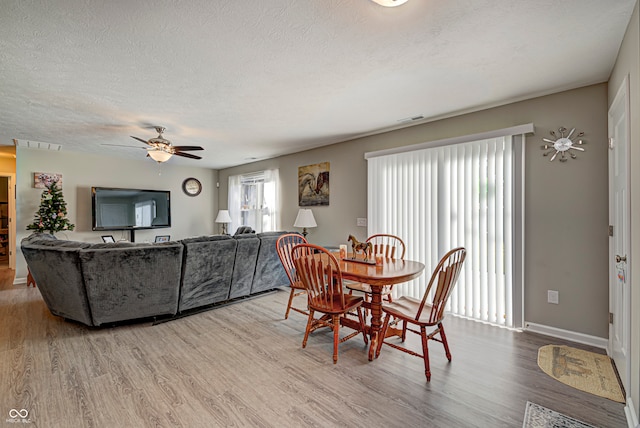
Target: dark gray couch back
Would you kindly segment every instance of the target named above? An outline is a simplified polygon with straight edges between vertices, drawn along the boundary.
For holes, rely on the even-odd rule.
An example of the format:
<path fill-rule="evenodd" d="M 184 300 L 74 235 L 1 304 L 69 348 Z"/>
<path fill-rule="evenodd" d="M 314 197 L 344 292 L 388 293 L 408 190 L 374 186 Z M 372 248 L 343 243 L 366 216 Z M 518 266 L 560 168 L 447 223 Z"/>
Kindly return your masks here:
<path fill-rule="evenodd" d="M 236 252 L 237 241 L 228 235 L 214 235 L 185 239 L 180 242 L 184 245 L 183 266 L 179 312 L 227 300 L 231 286 Z"/>
<path fill-rule="evenodd" d="M 260 245 L 260 240 L 255 234 L 241 234 L 233 237 L 237 242 L 237 247 L 234 267 L 233 272 L 232 284 L 229 297 L 230 299 L 249 295 L 251 292 L 251 288 L 255 272 L 257 258 Z"/>
<path fill-rule="evenodd" d="M 260 245 L 253 282 L 251 290 L 251 294 L 271 289 L 282 286 L 288 286 L 289 282 L 288 278 L 276 251 L 276 244 L 277 240 L 280 236 L 290 232 L 267 232 L 256 234 L 260 240 Z"/>
<path fill-rule="evenodd" d="M 81 249 L 91 247 L 88 243 L 58 240 L 50 234 L 33 234 L 22 241 L 22 252 L 45 303 L 49 309 L 54 315 L 92 325 L 91 311 L 85 289 L 80 264 L 79 254 Z"/>
<path fill-rule="evenodd" d="M 126 242 L 93 244 L 61 240 L 46 234 L 33 234 L 22 240 L 21 248 L 31 272 L 50 311 L 54 314 L 90 325 L 98 326 L 103 324 L 172 314 L 288 285 L 288 280 L 277 255 L 275 245 L 278 238 L 287 231 L 256 234 L 244 234 L 233 237 L 226 235 L 205 236 L 185 239 L 179 242 L 157 243 L 130 243 Z"/>
<path fill-rule="evenodd" d="M 94 325 L 154 316 L 177 314 L 182 261 L 183 245 L 176 242 L 151 244 L 136 243 L 96 244 L 80 251 L 80 260 L 88 298 L 91 303 L 91 312 Z"/>

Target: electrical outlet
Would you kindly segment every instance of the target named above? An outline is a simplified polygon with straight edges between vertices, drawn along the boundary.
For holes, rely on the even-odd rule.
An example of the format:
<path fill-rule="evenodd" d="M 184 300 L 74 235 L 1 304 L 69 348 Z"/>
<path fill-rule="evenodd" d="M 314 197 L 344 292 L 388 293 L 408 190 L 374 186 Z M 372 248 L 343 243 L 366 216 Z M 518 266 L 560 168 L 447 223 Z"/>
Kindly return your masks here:
<path fill-rule="evenodd" d="M 366 227 L 367 225 L 367 218 L 357 218 L 357 226 Z"/>
<path fill-rule="evenodd" d="M 557 304 L 559 304 L 559 292 L 554 290 L 548 290 L 548 303 Z"/>

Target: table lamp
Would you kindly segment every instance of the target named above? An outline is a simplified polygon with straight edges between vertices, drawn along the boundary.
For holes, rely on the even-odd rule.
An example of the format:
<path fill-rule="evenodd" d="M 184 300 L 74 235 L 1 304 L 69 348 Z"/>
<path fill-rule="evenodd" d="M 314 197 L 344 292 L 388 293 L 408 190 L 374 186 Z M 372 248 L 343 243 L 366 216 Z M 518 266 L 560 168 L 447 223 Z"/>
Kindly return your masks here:
<path fill-rule="evenodd" d="M 222 232 L 223 234 L 227 234 L 227 223 L 231 223 L 232 221 L 228 210 L 219 210 L 219 211 L 215 220 L 215 223 L 222 223 Z"/>
<path fill-rule="evenodd" d="M 302 227 L 303 229 L 302 233 L 306 240 L 307 228 L 317 227 L 315 219 L 311 210 L 309 209 L 299 209 L 296 219 L 294 223 L 294 227 Z"/>

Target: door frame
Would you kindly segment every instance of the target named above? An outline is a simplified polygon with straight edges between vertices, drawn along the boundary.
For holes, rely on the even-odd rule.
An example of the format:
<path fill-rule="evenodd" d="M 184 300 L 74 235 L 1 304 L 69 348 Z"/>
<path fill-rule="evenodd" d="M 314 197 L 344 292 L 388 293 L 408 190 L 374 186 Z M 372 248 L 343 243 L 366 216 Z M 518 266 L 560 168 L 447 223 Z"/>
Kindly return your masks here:
<path fill-rule="evenodd" d="M 627 156 L 626 163 L 626 176 L 625 180 L 627 189 L 626 200 L 627 229 L 626 233 L 630 234 L 631 211 L 629 189 L 631 188 L 630 171 L 631 166 L 630 161 L 630 93 L 629 76 L 627 75 L 623 80 L 609 109 L 607 115 L 608 122 L 609 146 L 608 154 L 609 160 L 608 186 L 609 190 L 609 224 L 614 227 L 613 234 L 617 233 L 615 229 L 620 229 L 620 225 L 614 224 L 615 216 L 615 205 L 612 199 L 614 185 L 612 151 L 619 142 L 612 141 L 611 128 L 611 110 L 619 103 L 624 102 L 624 109 L 626 117 L 626 139 L 625 143 Z M 618 282 L 613 278 L 617 277 L 616 258 L 616 250 L 612 236 L 610 236 L 609 243 L 609 312 L 613 311 L 613 303 L 612 298 L 614 291 L 614 287 L 618 287 Z M 631 342 L 631 304 L 630 293 L 628 293 L 626 301 L 623 302 L 625 314 L 622 320 L 625 344 L 630 348 Z M 625 360 L 625 375 L 621 380 L 628 396 L 630 392 L 629 388 L 631 384 L 631 366 L 630 349 L 627 349 L 627 354 Z M 624 274 L 626 284 L 631 284 L 632 264 L 630 235 L 626 251 L 627 262 Z M 613 358 L 612 333 L 611 323 L 609 329 L 609 338 L 607 346 L 607 353 Z"/>

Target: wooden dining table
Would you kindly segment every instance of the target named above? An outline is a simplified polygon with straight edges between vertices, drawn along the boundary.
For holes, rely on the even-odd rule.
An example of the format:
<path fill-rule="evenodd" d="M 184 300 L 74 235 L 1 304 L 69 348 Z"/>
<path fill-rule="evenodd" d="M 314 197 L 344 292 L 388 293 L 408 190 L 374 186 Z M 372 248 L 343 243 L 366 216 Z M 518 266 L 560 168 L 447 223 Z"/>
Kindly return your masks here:
<path fill-rule="evenodd" d="M 382 322 L 382 292 L 384 287 L 409 281 L 418 277 L 423 273 L 425 266 L 422 262 L 388 258 L 383 258 L 380 266 L 353 260 L 350 255 L 343 259 L 336 253 L 343 279 L 365 283 L 371 286 L 371 300 L 370 304 L 371 316 L 369 328 L 370 344 L 368 356 L 370 361 L 377 357 L 376 352 L 378 341 L 385 339 L 380 337 Z M 352 320 L 343 317 L 343 324 L 353 326 Z"/>

